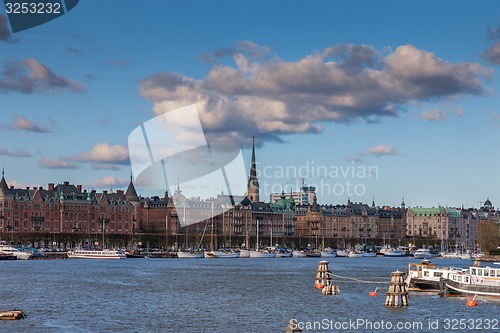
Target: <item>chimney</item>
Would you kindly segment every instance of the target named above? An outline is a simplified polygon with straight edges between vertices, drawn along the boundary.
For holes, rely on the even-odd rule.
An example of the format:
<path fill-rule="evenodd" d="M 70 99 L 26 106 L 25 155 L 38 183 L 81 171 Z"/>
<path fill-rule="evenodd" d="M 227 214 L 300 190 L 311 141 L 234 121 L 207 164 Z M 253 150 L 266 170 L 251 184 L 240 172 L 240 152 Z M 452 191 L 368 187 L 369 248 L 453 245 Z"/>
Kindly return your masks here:
<path fill-rule="evenodd" d="M 54 189 L 54 183 L 49 183 L 48 185 L 48 189 L 49 191 L 53 191 Z"/>
<path fill-rule="evenodd" d="M 31 188 L 28 186 L 27 185 L 26 190 L 29 190 Z"/>
<path fill-rule="evenodd" d="M 107 190 L 103 190 L 103 193 L 106 194 L 109 192 Z"/>
<path fill-rule="evenodd" d="M 12 185 L 11 184 L 10 189 L 14 189 L 14 186 Z"/>
<path fill-rule="evenodd" d="M 76 186 L 80 193 L 82 190 L 82 185 L 78 185 Z"/>
<path fill-rule="evenodd" d="M 39 190 L 43 190 L 43 187 L 41 186 L 40 185 Z"/>
<path fill-rule="evenodd" d="M 117 190 L 117 194 L 122 195 L 124 194 L 124 191 L 122 190 Z"/>
<path fill-rule="evenodd" d="M 68 186 L 69 185 L 69 181 L 64 181 L 63 185 Z"/>

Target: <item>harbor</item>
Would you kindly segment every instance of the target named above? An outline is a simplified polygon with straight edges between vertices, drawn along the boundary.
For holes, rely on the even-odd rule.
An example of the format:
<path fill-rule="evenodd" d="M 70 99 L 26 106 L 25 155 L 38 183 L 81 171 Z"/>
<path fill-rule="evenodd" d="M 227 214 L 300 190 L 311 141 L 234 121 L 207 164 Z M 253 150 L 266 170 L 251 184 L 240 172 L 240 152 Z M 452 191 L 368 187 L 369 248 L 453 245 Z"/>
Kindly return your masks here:
<path fill-rule="evenodd" d="M 475 301 L 479 304 L 472 309 L 465 305 L 468 297 L 441 297 L 436 293 L 409 292 L 409 305 L 405 307 L 385 307 L 385 294 L 388 290 L 392 271 L 406 271 L 409 261 L 421 262 L 415 258 L 328 258 L 329 268 L 332 274 L 332 284 L 339 287 L 340 295 L 325 296 L 314 287 L 319 262 L 318 258 L 264 259 L 250 258 L 183 260 L 179 259 L 129 260 L 56 260 L 44 261 L 22 260 L 5 262 L 3 268 L 10 272 L 0 276 L 0 282 L 9 286 L 0 302 L 0 308 L 20 308 L 29 316 L 22 321 L 4 322 L 2 329 L 13 331 L 72 332 L 135 332 L 139 331 L 184 332 L 237 332 L 249 324 L 255 332 L 282 332 L 292 317 L 303 323 L 321 322 L 325 319 L 340 322 L 363 320 L 367 322 L 401 322 L 422 323 L 422 329 L 412 329 L 416 332 L 429 332 L 429 325 L 437 321 L 443 324 L 445 320 L 478 318 L 491 320 L 496 319 L 500 300 L 478 296 Z M 439 265 L 463 266 L 467 261 L 456 259 L 437 260 Z M 303 332 L 332 332 L 336 329 L 310 329 Z M 370 292 L 378 287 L 379 297 L 369 297 Z M 362 327 L 355 332 L 373 332 L 373 329 Z M 100 320 L 88 321 L 89 316 Z"/>

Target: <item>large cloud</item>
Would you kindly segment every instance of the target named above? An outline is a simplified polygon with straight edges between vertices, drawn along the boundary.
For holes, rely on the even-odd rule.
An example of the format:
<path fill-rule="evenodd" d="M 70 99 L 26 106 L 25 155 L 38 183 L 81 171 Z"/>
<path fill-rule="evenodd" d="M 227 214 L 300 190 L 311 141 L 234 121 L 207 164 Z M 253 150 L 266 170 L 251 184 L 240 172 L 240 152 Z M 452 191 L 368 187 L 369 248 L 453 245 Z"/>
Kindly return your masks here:
<path fill-rule="evenodd" d="M 4 66 L 0 76 L 0 92 L 5 91 L 15 91 L 29 94 L 37 92 L 45 93 L 50 92 L 57 92 L 66 90 L 74 92 L 81 92 L 85 89 L 83 85 L 78 82 L 65 78 L 55 73 L 48 67 L 42 64 L 33 58 L 29 58 L 21 62 L 12 62 Z"/>
<path fill-rule="evenodd" d="M 128 150 L 125 146 L 117 145 L 111 146 L 106 143 L 98 143 L 89 151 L 81 154 L 76 157 L 76 160 L 87 162 L 97 163 L 106 165 L 113 164 L 129 164 L 130 160 L 129 159 Z"/>
<path fill-rule="evenodd" d="M 234 141 L 249 144 L 251 136 L 258 135 L 260 141 L 283 141 L 283 135 L 294 133 L 316 133 L 321 131 L 321 122 L 350 122 L 358 119 L 377 121 L 384 116 L 395 116 L 408 105 L 420 101 L 446 98 L 463 94 L 481 95 L 487 92 L 481 80 L 490 78 L 492 72 L 476 63 L 449 63 L 429 52 L 418 49 L 411 45 L 402 45 L 384 57 L 370 45 L 337 45 L 318 53 L 308 55 L 296 61 L 286 61 L 276 56 L 264 61 L 254 60 L 244 52 L 237 53 L 234 49 L 220 51 L 210 59 L 231 55 L 236 65 L 215 65 L 204 79 L 198 80 L 170 72 L 159 73 L 142 80 L 139 87 L 141 95 L 154 101 L 154 113 L 161 114 L 186 105 L 196 103 L 205 132 L 210 139 Z M 255 50 L 257 45 L 249 44 Z"/>

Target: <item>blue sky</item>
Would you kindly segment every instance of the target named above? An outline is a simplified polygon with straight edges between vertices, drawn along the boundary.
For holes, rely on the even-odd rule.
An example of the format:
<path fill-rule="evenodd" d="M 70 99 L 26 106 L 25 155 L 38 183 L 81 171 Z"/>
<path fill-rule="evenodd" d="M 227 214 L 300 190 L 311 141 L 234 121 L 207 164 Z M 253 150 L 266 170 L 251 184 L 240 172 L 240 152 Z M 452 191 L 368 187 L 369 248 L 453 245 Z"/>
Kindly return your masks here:
<path fill-rule="evenodd" d="M 271 190 L 296 190 L 302 175 L 307 184 L 317 185 L 319 203 L 344 203 L 348 199 L 385 205 L 399 205 L 403 196 L 409 206 L 477 206 L 488 197 L 496 206 L 500 201 L 500 186 L 498 149 L 500 120 L 500 86 L 498 76 L 500 61 L 500 3 L 494 1 L 399 1 L 245 1 L 170 1 L 86 0 L 62 17 L 41 26 L 14 34 L 5 29 L 5 9 L 0 6 L 0 157 L 8 182 L 17 186 L 44 186 L 66 180 L 96 189 L 125 189 L 131 172 L 127 146 L 128 135 L 135 127 L 161 113 L 193 103 L 197 105 L 207 138 L 233 141 L 241 146 L 247 166 L 250 159 L 251 136 L 256 136 L 256 153 L 261 175 L 262 198 L 267 199 Z M 152 195 L 139 186 L 138 191 L 144 195 Z"/>

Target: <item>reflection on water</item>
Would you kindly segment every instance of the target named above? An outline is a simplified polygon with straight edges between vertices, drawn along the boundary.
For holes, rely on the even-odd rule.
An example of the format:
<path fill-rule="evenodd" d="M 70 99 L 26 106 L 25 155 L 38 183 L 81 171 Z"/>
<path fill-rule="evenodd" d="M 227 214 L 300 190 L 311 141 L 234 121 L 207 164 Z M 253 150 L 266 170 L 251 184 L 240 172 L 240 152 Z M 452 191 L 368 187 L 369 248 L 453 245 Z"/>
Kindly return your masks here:
<path fill-rule="evenodd" d="M 293 316 L 300 322 L 322 322 L 337 323 L 361 320 L 372 322 L 422 322 L 424 329 L 415 331 L 429 332 L 429 322 L 440 321 L 442 332 L 444 320 L 481 318 L 490 319 L 498 318 L 499 302 L 491 299 L 480 299 L 476 308 L 467 308 L 463 297 L 442 298 L 434 294 L 422 294 L 410 293 L 408 308 L 390 308 L 384 306 L 387 284 L 359 283 L 347 280 L 340 282 L 341 296 L 323 296 L 313 285 L 319 258 L 291 258 L 287 259 L 133 259 L 112 261 L 98 260 L 0 261 L 2 294 L 0 305 L 2 309 L 21 308 L 28 314 L 28 318 L 20 321 L 0 322 L 0 331 L 20 332 L 281 332 Z M 406 271 L 408 263 L 416 260 L 405 258 L 328 258 L 333 274 L 371 281 L 390 281 L 390 272 L 397 269 Z M 461 260 L 435 260 L 438 266 L 465 266 L 472 262 Z M 323 326 L 315 330 L 304 330 L 304 332 L 331 332 Z M 367 297 L 378 286 L 380 297 Z M 376 330 L 359 328 L 344 331 L 371 332 Z"/>

